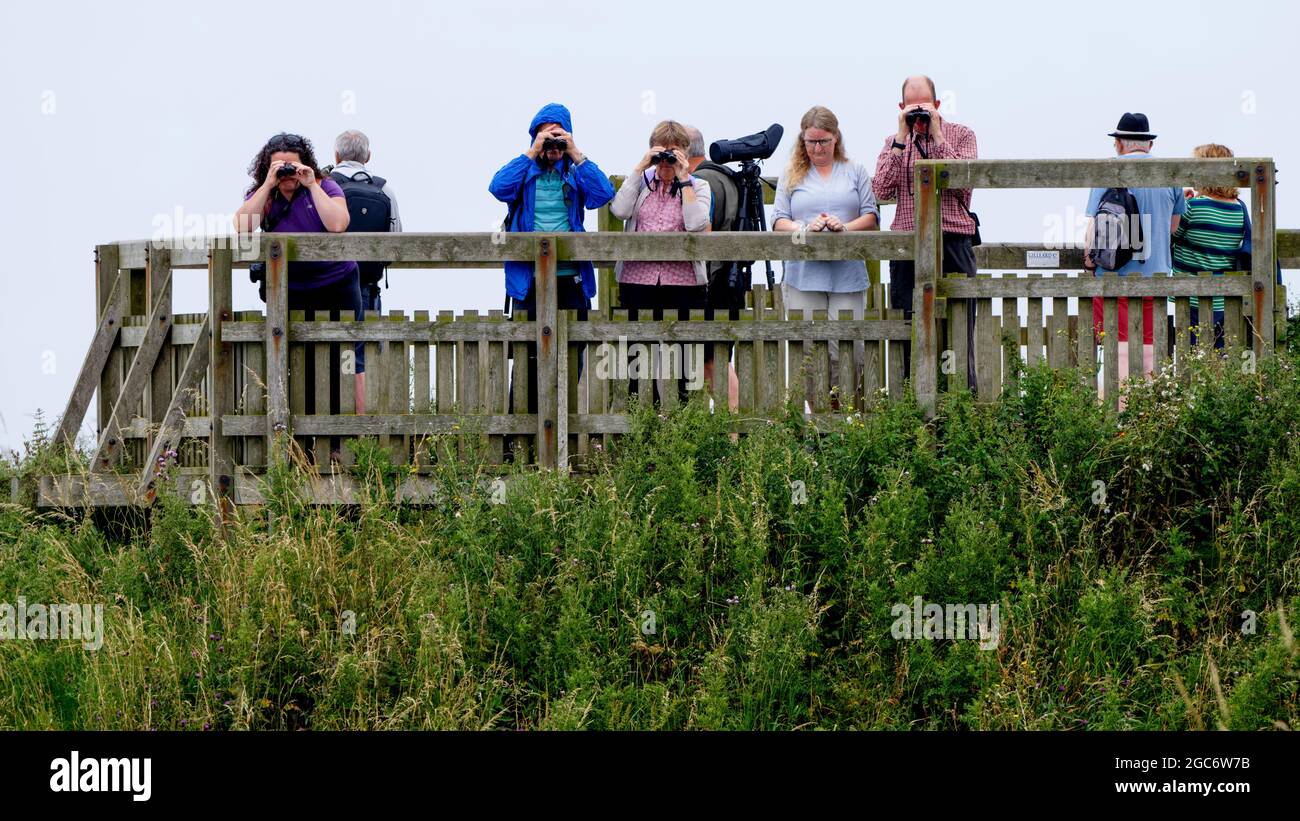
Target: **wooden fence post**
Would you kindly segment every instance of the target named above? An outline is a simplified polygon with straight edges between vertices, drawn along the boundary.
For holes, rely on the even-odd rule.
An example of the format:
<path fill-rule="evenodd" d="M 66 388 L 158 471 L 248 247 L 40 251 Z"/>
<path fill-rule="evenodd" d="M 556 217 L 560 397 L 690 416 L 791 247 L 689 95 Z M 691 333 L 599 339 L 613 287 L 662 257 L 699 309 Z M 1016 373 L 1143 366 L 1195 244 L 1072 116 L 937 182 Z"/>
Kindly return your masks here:
<path fill-rule="evenodd" d="M 120 315 L 116 324 L 120 328 L 120 316 L 130 315 L 130 277 L 126 275 L 120 276 L 120 249 L 116 244 L 98 246 L 96 250 L 97 294 L 97 311 L 102 312 L 115 300 L 120 300 Z M 122 354 L 119 336 L 114 336 L 106 362 L 100 374 L 96 431 L 97 440 L 107 425 L 120 387 Z"/>
<path fill-rule="evenodd" d="M 538 239 L 535 269 L 535 302 L 537 313 L 536 338 L 538 366 L 537 371 L 538 424 L 537 433 L 538 462 L 542 467 L 555 468 L 558 463 L 558 385 L 560 352 L 557 342 L 556 245 L 553 237 L 542 237 Z"/>
<path fill-rule="evenodd" d="M 913 300 L 912 354 L 912 381 L 917 401 L 927 416 L 933 416 L 936 406 L 938 348 L 935 310 L 936 283 L 942 257 L 941 246 L 940 196 L 934 163 L 923 161 L 917 163 L 914 170 L 915 286 Z M 957 365 L 964 369 L 964 362 Z"/>
<path fill-rule="evenodd" d="M 1275 346 L 1274 324 L 1275 266 L 1275 187 L 1274 164 L 1270 161 L 1261 161 L 1254 169 L 1252 193 L 1252 256 L 1254 347 L 1256 356 L 1261 358 L 1270 354 Z"/>
<path fill-rule="evenodd" d="M 232 490 L 233 476 L 232 439 L 224 434 L 222 417 L 233 412 L 234 387 L 233 372 L 233 343 L 223 339 L 224 324 L 232 321 L 232 249 L 217 241 L 209 247 L 209 312 L 210 340 L 197 339 L 196 345 L 209 344 L 210 384 L 208 409 L 210 421 L 209 451 L 208 456 L 210 487 L 223 520 L 226 514 L 226 500 Z"/>
<path fill-rule="evenodd" d="M 288 431 L 289 416 L 288 393 L 288 345 L 287 266 L 284 242 L 273 238 L 268 244 L 266 259 L 266 294 L 267 316 L 265 335 L 267 401 L 266 406 L 266 449 L 268 466 L 287 461 L 289 444 Z"/>

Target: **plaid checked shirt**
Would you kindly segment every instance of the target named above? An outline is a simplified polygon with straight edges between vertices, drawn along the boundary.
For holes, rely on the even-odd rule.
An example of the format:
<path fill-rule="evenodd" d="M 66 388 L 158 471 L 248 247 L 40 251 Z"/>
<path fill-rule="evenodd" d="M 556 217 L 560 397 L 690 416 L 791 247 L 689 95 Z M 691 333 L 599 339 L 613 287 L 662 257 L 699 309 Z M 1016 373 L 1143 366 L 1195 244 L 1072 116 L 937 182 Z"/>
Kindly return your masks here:
<path fill-rule="evenodd" d="M 886 138 L 885 145 L 879 156 L 873 183 L 873 190 L 878 200 L 896 199 L 897 203 L 891 231 L 911 231 L 915 230 L 913 184 L 914 177 L 913 168 L 916 159 L 974 159 L 978 158 L 975 134 L 970 128 L 944 120 L 941 124 L 945 142 L 936 148 L 929 136 L 909 135 L 906 148 L 897 154 L 892 151 L 895 133 Z M 945 189 L 941 196 L 941 230 L 946 233 L 974 235 L 976 226 L 969 212 L 972 195 L 971 189 Z"/>

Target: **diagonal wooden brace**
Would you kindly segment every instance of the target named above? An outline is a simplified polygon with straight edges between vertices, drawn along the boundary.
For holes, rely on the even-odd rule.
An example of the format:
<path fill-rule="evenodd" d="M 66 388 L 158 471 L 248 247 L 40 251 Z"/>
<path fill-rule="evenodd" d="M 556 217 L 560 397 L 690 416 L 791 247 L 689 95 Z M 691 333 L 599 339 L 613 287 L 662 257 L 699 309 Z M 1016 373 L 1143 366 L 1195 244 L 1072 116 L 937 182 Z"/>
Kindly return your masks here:
<path fill-rule="evenodd" d="M 190 392 L 198 387 L 206 376 L 211 350 L 208 340 L 211 333 L 210 317 L 206 317 L 200 326 L 196 342 L 193 346 L 184 367 L 160 428 L 155 437 L 153 446 L 144 464 L 140 482 L 136 492 L 137 502 L 145 507 L 153 502 L 158 490 L 159 460 L 164 457 L 167 451 L 179 444 L 185 421 L 184 403 L 190 398 Z"/>
<path fill-rule="evenodd" d="M 68 447 L 75 447 L 75 441 L 91 399 L 98 387 L 107 361 L 118 335 L 125 306 L 125 298 L 120 271 L 114 280 L 105 306 L 100 316 L 99 325 L 83 363 L 65 411 L 61 418 L 54 439 L 54 443 L 66 443 Z"/>
<path fill-rule="evenodd" d="M 156 362 L 174 322 L 174 317 L 171 311 L 171 274 L 169 270 L 164 273 L 165 279 L 150 315 L 143 340 L 136 352 L 121 390 L 91 461 L 91 470 L 98 472 L 110 470 L 120 458 L 123 443 L 121 430 L 140 403 Z"/>

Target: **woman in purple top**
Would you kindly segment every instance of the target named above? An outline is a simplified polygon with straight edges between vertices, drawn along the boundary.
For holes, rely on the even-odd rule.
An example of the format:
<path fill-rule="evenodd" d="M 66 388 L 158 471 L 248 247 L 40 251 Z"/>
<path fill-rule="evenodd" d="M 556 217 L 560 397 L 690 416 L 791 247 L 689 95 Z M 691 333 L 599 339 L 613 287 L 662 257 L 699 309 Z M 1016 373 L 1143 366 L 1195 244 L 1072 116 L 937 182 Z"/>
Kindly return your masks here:
<path fill-rule="evenodd" d="M 351 221 L 342 190 L 332 179 L 322 177 L 310 141 L 298 135 L 281 133 L 272 137 L 259 152 L 248 169 L 253 182 L 246 192 L 244 202 L 235 214 L 236 230 L 242 233 L 260 227 L 263 232 L 336 233 L 345 231 Z M 330 311 L 330 320 L 337 320 L 339 311 L 349 310 L 357 321 L 364 320 L 358 266 L 354 261 L 318 261 L 314 262 L 290 262 L 288 266 L 288 309 L 308 311 L 311 319 L 316 311 Z M 355 407 L 358 414 L 365 414 L 364 387 L 364 346 L 355 345 Z M 331 413 L 337 413 L 337 390 L 331 385 Z M 315 413 L 313 392 L 307 391 L 308 413 Z M 331 361 L 337 361 L 337 343 L 331 343 Z M 265 302 L 265 285 L 263 281 L 259 287 L 259 294 Z M 336 438 L 332 443 L 332 451 L 339 450 Z M 313 382 L 313 375 L 305 373 L 309 385 Z M 314 368 L 310 356 L 306 367 Z"/>

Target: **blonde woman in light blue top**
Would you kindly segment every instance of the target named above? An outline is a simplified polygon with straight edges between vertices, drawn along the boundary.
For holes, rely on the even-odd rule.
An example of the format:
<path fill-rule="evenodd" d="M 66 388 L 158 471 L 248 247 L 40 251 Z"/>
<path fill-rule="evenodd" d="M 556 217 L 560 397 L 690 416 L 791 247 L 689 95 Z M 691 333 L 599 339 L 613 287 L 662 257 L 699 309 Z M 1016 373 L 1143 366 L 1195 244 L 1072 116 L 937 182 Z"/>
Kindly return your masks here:
<path fill-rule="evenodd" d="M 814 106 L 803 116 L 798 140 L 793 148 L 789 165 L 779 181 L 775 199 L 773 231 L 848 231 L 877 230 L 879 225 L 879 212 L 866 166 L 848 161 L 836 116 L 826 107 Z M 783 294 L 786 310 L 802 310 L 806 319 L 815 310 L 825 310 L 830 318 L 838 318 L 841 310 L 850 310 L 855 320 L 863 317 L 868 280 L 865 263 L 860 260 L 798 261 L 784 261 Z M 829 346 L 832 369 L 838 372 L 838 344 L 832 341 Z M 862 362 L 860 350 L 854 361 Z"/>

